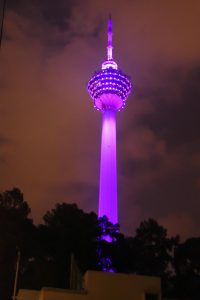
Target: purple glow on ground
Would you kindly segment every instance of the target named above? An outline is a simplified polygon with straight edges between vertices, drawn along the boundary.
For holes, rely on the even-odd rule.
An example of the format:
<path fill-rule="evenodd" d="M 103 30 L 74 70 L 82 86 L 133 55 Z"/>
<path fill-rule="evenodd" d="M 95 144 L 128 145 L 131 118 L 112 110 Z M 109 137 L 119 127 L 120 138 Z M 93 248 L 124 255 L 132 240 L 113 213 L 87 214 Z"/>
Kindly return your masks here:
<path fill-rule="evenodd" d="M 114 224 L 118 223 L 117 195 L 117 178 L 116 155 L 116 110 L 106 110 L 102 112 L 103 119 L 102 122 L 102 129 L 101 150 L 101 154 L 100 177 L 100 182 L 99 203 L 99 207 L 98 216 L 100 217 L 107 216 L 110 222 Z"/>

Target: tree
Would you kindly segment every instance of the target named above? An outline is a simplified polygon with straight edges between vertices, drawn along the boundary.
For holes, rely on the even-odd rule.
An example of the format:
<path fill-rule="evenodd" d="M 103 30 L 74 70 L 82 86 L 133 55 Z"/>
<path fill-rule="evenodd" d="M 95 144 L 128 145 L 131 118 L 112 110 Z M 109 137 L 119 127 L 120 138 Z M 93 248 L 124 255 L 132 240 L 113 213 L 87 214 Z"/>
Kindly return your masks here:
<path fill-rule="evenodd" d="M 64 288 L 69 287 L 70 265 L 71 255 L 74 254 L 75 259 L 80 270 L 83 274 L 88 269 L 95 269 L 97 265 L 97 258 L 96 247 L 97 245 L 96 238 L 99 233 L 98 221 L 97 216 L 93 213 L 85 213 L 74 204 L 61 203 L 56 205 L 52 210 L 47 212 L 44 216 L 44 225 L 40 225 L 38 228 L 38 236 L 41 247 L 40 255 L 36 256 L 34 263 L 32 263 L 32 272 L 33 278 L 37 268 L 37 264 L 48 266 L 48 274 L 43 274 L 40 284 L 38 281 L 38 286 L 50 283 L 52 286 Z"/>
<path fill-rule="evenodd" d="M 98 246 L 97 245 L 98 263 L 98 269 L 104 271 L 115 271 L 116 267 L 114 263 L 114 255 L 116 244 L 118 238 L 119 232 L 119 224 L 113 224 L 108 220 L 107 216 L 104 216 L 98 219 L 98 225 L 100 230 L 100 234 L 97 238 Z"/>
<path fill-rule="evenodd" d="M 132 265 L 133 269 L 136 273 L 144 275 L 157 276 L 161 277 L 162 283 L 163 294 L 168 294 L 171 287 L 171 275 L 172 275 L 170 270 L 172 267 L 174 249 L 178 246 L 179 237 L 178 236 L 170 238 L 167 237 L 167 230 L 161 226 L 153 219 L 148 219 L 147 221 L 143 221 L 140 225 L 136 232 L 136 236 L 131 242 L 131 247 L 133 251 L 132 261 Z"/>
<path fill-rule="evenodd" d="M 134 242 L 135 251 L 135 262 L 134 264 L 137 272 L 147 275 L 161 276 L 168 271 L 168 266 L 172 260 L 173 248 L 176 244 L 178 238 L 167 238 L 167 230 L 161 226 L 153 219 L 149 219 L 148 221 L 143 221 L 139 227 L 136 231 L 136 235 L 133 242 Z"/>
<path fill-rule="evenodd" d="M 20 249 L 24 256 L 28 255 L 29 249 L 30 251 L 29 242 L 30 232 L 33 228 L 32 220 L 28 219 L 28 216 L 30 212 L 30 209 L 26 201 L 24 201 L 23 195 L 18 188 L 14 188 L 10 190 L 0 193 L 0 268 L 1 272 L 0 283 L 0 292 L 2 299 L 6 300 L 10 300 L 12 294 L 14 282 L 15 270 L 15 265 L 17 253 L 17 249 Z"/>
<path fill-rule="evenodd" d="M 179 245 L 175 252 L 174 259 L 174 265 L 176 273 L 175 282 L 175 290 L 176 296 L 181 298 L 200 299 L 200 238 L 190 238 L 183 243 Z"/>

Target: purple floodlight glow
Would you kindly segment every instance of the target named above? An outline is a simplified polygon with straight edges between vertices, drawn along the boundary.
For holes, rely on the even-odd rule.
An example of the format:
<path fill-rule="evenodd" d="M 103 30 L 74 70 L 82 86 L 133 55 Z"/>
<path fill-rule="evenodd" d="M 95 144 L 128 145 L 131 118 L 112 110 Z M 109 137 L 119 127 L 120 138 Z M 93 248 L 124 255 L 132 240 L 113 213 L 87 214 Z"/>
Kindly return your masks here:
<path fill-rule="evenodd" d="M 114 224 L 118 223 L 117 196 L 117 174 L 116 151 L 116 112 L 123 108 L 124 108 L 127 98 L 131 90 L 131 85 L 130 78 L 118 69 L 118 65 L 113 59 L 112 32 L 112 21 L 110 16 L 108 23 L 108 35 L 107 58 L 103 63 L 101 69 L 94 74 L 88 84 L 88 91 L 94 103 L 94 107 L 98 110 L 101 110 L 103 115 L 102 126 L 101 152 L 100 175 L 99 202 L 98 217 L 107 216 L 110 222 Z"/>

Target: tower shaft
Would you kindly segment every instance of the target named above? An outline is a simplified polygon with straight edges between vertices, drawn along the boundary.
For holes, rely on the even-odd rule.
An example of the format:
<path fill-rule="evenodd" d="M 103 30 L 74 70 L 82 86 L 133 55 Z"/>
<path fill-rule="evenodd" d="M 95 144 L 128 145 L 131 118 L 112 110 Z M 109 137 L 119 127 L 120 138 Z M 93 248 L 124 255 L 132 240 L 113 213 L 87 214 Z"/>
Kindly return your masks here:
<path fill-rule="evenodd" d="M 99 203 L 99 207 L 98 216 L 101 217 L 105 215 L 108 217 L 109 221 L 114 224 L 118 223 L 117 194 L 117 176 L 116 153 L 116 111 L 107 109 L 104 111 L 102 111 L 102 127 L 101 150 L 100 175 L 100 180 Z"/>
<path fill-rule="evenodd" d="M 113 59 L 112 32 L 112 20 L 110 15 L 108 22 L 108 32 L 107 55 L 106 60 L 101 64 L 101 69 L 94 73 L 94 74 L 88 83 L 88 91 L 94 103 L 94 107 L 101 111 L 103 116 L 102 125 L 101 151 L 100 174 L 99 203 L 98 216 L 100 217 L 107 216 L 110 222 L 114 224 L 118 223 L 117 192 L 117 172 L 116 149 L 116 113 L 124 107 L 132 86 L 129 77 L 119 69 L 117 64 Z"/>

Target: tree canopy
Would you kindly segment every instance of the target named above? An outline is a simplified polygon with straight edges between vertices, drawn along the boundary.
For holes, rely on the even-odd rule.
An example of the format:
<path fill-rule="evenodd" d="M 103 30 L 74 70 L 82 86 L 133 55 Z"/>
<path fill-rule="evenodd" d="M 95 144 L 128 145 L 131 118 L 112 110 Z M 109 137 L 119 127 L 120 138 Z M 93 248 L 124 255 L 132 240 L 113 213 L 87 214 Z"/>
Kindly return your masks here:
<path fill-rule="evenodd" d="M 0 194 L 0 275 L 0 294 L 4 300 L 11 299 L 11 295 L 13 290 L 13 285 L 15 273 L 15 265 L 18 248 L 22 249 L 23 257 L 27 257 L 30 256 L 29 251 L 31 247 L 31 237 L 34 226 L 31 219 L 27 218 L 30 212 L 30 209 L 27 203 L 24 199 L 23 195 L 19 189 L 13 188 L 12 190 L 4 192 Z"/>

